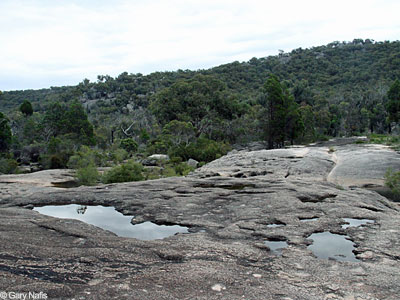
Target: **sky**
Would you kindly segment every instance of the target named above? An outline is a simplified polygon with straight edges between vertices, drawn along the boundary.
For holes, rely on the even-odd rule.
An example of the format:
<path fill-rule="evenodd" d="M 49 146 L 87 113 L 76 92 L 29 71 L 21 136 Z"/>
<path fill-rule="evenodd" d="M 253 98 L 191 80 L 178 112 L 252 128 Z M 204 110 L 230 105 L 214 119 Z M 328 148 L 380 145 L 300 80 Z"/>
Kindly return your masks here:
<path fill-rule="evenodd" d="M 97 75 L 109 75 L 116 78 L 122 72 L 147 74 L 157 71 L 193 70 L 204 69 L 235 61 L 247 61 L 254 57 L 258 58 L 278 54 L 280 49 L 288 53 L 293 49 L 324 45 L 334 41 L 351 41 L 356 38 L 395 41 L 400 39 L 400 0 L 348 0 L 344 1 L 302 0 L 271 1 L 267 0 L 83 0 L 0 0 L 0 90 L 38 89 L 53 86 L 75 85 L 87 78 L 93 82 L 97 80 Z"/>

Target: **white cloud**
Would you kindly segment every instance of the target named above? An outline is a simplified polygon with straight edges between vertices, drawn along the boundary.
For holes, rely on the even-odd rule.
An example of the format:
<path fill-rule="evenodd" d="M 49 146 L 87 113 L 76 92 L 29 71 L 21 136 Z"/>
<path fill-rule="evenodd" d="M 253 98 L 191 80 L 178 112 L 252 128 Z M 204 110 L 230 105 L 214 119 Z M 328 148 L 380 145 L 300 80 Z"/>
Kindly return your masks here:
<path fill-rule="evenodd" d="M 371 38 L 377 40 L 397 40 L 400 32 L 400 20 L 396 14 L 400 9 L 400 2 L 380 0 L 346 1 L 340 0 L 333 2 L 310 0 L 299 1 L 289 0 L 284 2 L 256 0 L 241 1 L 237 0 L 170 0 L 134 1 L 123 0 L 107 1 L 99 0 L 73 1 L 43 0 L 2 0 L 0 4 L 0 39 L 2 43 L 0 50 L 0 90 L 45 87 L 57 85 L 76 84 L 86 77 L 94 81 L 97 74 L 108 74 L 115 76 L 124 71 L 147 73 L 155 71 L 204 68 L 236 60 L 247 60 L 251 58 L 276 54 L 279 48 L 288 51 L 295 48 L 317 46 L 337 40 L 351 40 L 355 38 Z"/>

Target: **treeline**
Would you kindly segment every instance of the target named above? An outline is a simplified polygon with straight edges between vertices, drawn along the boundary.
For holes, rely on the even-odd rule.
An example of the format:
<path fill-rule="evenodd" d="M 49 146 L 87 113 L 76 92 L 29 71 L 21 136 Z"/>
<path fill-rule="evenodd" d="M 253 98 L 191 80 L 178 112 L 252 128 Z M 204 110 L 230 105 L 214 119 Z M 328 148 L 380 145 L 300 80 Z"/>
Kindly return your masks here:
<path fill-rule="evenodd" d="M 205 70 L 194 71 L 158 72 L 147 75 L 122 73 L 118 77 L 98 76 L 97 83 L 85 79 L 78 86 L 25 91 L 3 92 L 0 96 L 2 139 L 0 143 L 2 153 L 8 153 L 7 159 L 24 163 L 35 162 L 46 168 L 67 167 L 72 156 L 76 155 L 85 144 L 98 154 L 91 154 L 96 166 L 105 165 L 108 160 L 118 162 L 130 157 L 138 159 L 156 153 L 164 153 L 173 158 L 176 166 L 189 159 L 205 162 L 212 160 L 227 152 L 232 144 L 263 140 L 269 148 L 281 147 L 286 143 L 305 143 L 336 136 L 390 132 L 398 120 L 400 85 L 396 78 L 400 78 L 400 42 L 376 42 L 369 40 L 356 40 L 346 43 L 335 42 L 324 46 L 294 50 L 290 52 L 240 63 L 236 62 Z"/>

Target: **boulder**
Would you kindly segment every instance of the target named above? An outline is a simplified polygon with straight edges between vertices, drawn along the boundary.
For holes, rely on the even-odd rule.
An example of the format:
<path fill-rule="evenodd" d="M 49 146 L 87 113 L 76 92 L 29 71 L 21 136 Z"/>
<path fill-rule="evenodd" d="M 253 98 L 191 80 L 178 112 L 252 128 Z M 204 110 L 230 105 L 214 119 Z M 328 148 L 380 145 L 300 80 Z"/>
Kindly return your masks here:
<path fill-rule="evenodd" d="M 197 167 L 199 163 L 198 161 L 191 158 L 187 161 L 187 163 L 188 165 L 194 168 L 198 168 Z"/>
<path fill-rule="evenodd" d="M 162 154 L 154 154 L 142 160 L 142 164 L 145 166 L 156 166 L 163 162 L 168 162 L 170 159 L 168 155 Z"/>

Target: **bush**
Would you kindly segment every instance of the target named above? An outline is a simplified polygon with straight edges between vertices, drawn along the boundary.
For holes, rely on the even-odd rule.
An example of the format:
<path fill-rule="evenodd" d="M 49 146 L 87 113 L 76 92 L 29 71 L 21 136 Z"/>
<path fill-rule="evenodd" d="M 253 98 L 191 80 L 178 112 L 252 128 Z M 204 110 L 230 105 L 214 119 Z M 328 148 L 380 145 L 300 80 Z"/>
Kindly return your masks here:
<path fill-rule="evenodd" d="M 110 153 L 110 157 L 114 162 L 115 163 L 120 163 L 126 159 L 127 159 L 128 155 L 128 152 L 126 150 L 119 148 L 114 151 Z"/>
<path fill-rule="evenodd" d="M 187 175 L 192 171 L 195 169 L 187 164 L 188 163 L 183 162 L 175 165 L 174 164 L 175 173 L 178 175 L 186 176 Z"/>
<path fill-rule="evenodd" d="M 132 161 L 128 161 L 127 163 L 119 165 L 114 167 L 103 175 L 102 180 L 105 183 L 115 183 L 122 182 L 139 181 L 144 180 L 144 178 L 142 174 L 143 168 L 144 167 L 140 164 Z"/>
<path fill-rule="evenodd" d="M 162 177 L 172 177 L 177 176 L 177 175 L 175 170 L 176 169 L 171 166 L 166 166 L 162 171 Z"/>
<path fill-rule="evenodd" d="M 11 174 L 15 172 L 17 170 L 18 164 L 16 160 L 8 158 L 0 158 L 0 173 L 7 174 Z"/>
<path fill-rule="evenodd" d="M 74 153 L 75 146 L 73 141 L 63 136 L 62 138 L 56 137 L 51 138 L 47 144 L 44 144 L 44 148 L 38 148 L 41 144 L 33 145 L 32 151 L 36 148 L 41 152 L 40 157 L 40 162 L 45 169 L 54 169 L 67 168 L 68 162 L 70 158 Z M 35 161 L 33 156 L 31 161 Z"/>
<path fill-rule="evenodd" d="M 150 141 L 147 145 L 146 151 L 147 151 L 149 155 L 154 154 L 166 154 L 171 146 L 170 143 L 161 137 L 157 137 L 159 138 Z"/>
<path fill-rule="evenodd" d="M 120 142 L 120 147 L 125 150 L 129 153 L 133 153 L 137 151 L 138 147 L 138 143 L 131 138 L 125 138 L 127 139 L 122 139 Z"/>
<path fill-rule="evenodd" d="M 76 173 L 76 176 L 80 184 L 85 185 L 95 185 L 98 181 L 100 177 L 96 167 L 94 165 L 90 164 L 90 165 L 78 169 Z"/>
<path fill-rule="evenodd" d="M 49 157 L 49 161 L 50 163 L 49 168 L 52 169 L 61 169 L 66 167 L 67 166 L 68 158 L 64 153 L 60 153 L 58 154 L 54 154 Z"/>
<path fill-rule="evenodd" d="M 390 188 L 392 192 L 396 195 L 400 195 L 400 172 L 393 172 L 393 170 L 392 169 L 388 169 L 385 175 L 385 185 Z"/>
<path fill-rule="evenodd" d="M 205 138 L 206 137 L 199 137 L 195 142 L 191 143 L 187 146 L 183 145 L 172 147 L 169 149 L 168 153 L 170 157 L 181 157 L 185 161 L 191 158 L 200 161 L 209 162 L 218 158 L 224 155 L 231 149 L 230 145 L 223 142 L 219 142 Z"/>
<path fill-rule="evenodd" d="M 68 165 L 69 168 L 76 169 L 87 167 L 90 165 L 97 166 L 105 166 L 106 162 L 106 157 L 99 152 L 86 146 L 82 146 L 80 150 L 81 151 L 79 151 L 69 158 Z"/>

